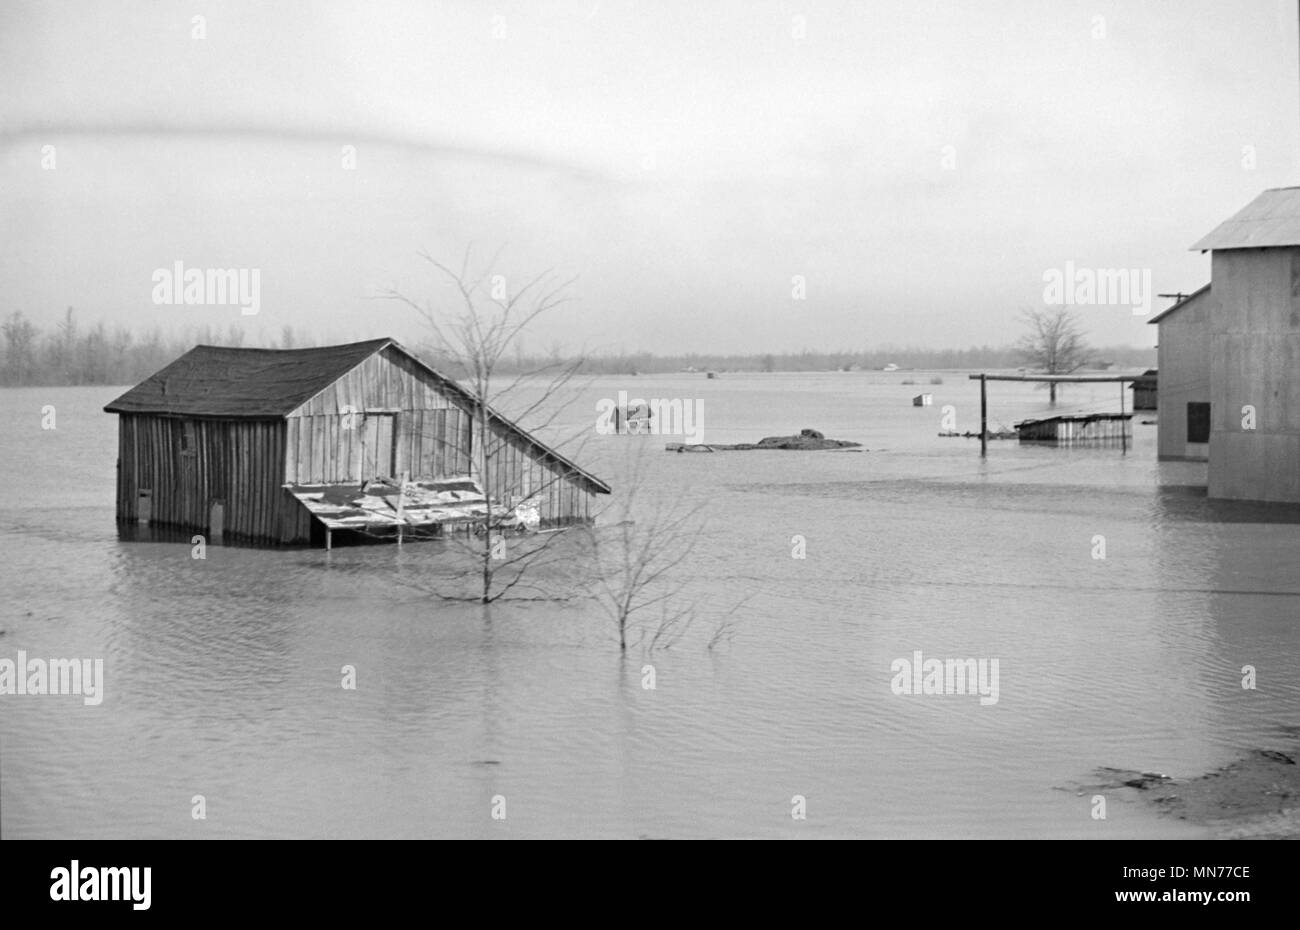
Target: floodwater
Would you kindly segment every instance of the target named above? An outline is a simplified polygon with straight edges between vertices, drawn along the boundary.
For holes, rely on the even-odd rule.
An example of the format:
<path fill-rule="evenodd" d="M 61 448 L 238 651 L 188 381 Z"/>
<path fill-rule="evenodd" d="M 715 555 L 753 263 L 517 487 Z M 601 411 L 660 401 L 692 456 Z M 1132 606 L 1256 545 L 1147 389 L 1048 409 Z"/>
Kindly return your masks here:
<path fill-rule="evenodd" d="M 944 405 L 953 405 L 958 430 L 978 429 L 978 387 L 962 373 L 858 373 L 605 377 L 582 387 L 560 424 L 590 434 L 576 458 L 614 485 L 636 449 L 645 452 L 640 506 L 703 502 L 704 533 L 681 572 L 699 617 L 674 649 L 620 653 L 605 613 L 580 595 L 483 606 L 428 595 L 426 581 L 456 577 L 441 543 L 292 552 L 212 546 L 200 561 L 186 543 L 120 541 L 114 522 L 115 418 L 99 411 L 117 388 L 42 388 L 0 392 L 0 585 L 0 657 L 103 658 L 105 683 L 100 706 L 65 695 L 0 695 L 0 833 L 5 837 L 1139 837 L 1204 835 L 1201 828 L 1159 817 L 1133 797 L 1109 797 L 1106 820 L 1094 820 L 1091 796 L 1075 791 L 1100 765 L 1193 777 L 1278 738 L 1279 728 L 1297 723 L 1300 693 L 1300 517 L 1294 509 L 1206 501 L 1203 465 L 1155 462 L 1155 426 L 1136 423 L 1133 449 L 1053 449 L 996 441 L 981 461 L 976 440 L 938 437 Z M 701 402 L 705 442 L 742 442 L 810 427 L 865 444 L 865 452 L 665 454 L 662 444 L 682 437 L 595 435 L 597 401 L 618 393 Z M 893 694 L 891 663 L 920 649 L 925 657 L 999 660 L 998 703 L 967 694 Z M 993 426 L 1045 409 L 1046 394 L 1022 383 L 990 385 Z M 1067 389 L 1063 410 L 1117 409 L 1117 385 Z M 709 649 L 711 635 L 731 610 L 731 637 Z M 1242 689 L 1242 665 L 1255 665 L 1258 688 Z M 356 690 L 341 688 L 343 665 L 356 667 Z M 43 406 L 56 408 L 56 429 L 41 430 Z M 791 818 L 794 796 L 806 799 L 806 821 Z M 934 407 L 911 406 L 918 392 L 934 393 Z M 191 816 L 201 794 L 207 819 Z"/>

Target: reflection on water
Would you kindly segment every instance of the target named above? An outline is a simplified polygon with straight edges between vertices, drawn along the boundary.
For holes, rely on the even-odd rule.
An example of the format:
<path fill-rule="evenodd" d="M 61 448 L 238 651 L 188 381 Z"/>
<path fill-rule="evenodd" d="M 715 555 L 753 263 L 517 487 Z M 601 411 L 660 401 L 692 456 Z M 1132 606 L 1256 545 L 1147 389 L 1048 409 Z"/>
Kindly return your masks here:
<path fill-rule="evenodd" d="M 701 626 L 673 651 L 620 658 L 606 615 L 580 597 L 483 606 L 429 595 L 458 578 L 456 554 L 441 543 L 292 551 L 213 546 L 197 561 L 187 543 L 121 538 L 113 521 L 115 422 L 97 411 L 114 389 L 24 389 L 0 394 L 0 463 L 13 480 L 0 489 L 0 556 L 5 561 L 0 656 L 104 657 L 105 701 L 97 708 L 63 697 L 4 696 L 0 725 L 0 825 L 4 836 L 228 836 L 1198 836 L 1198 831 L 1117 798 L 1105 823 L 1091 820 L 1089 799 L 1061 789 L 1103 765 L 1194 776 L 1270 739 L 1279 725 L 1296 723 L 1300 517 L 1294 509 L 1207 501 L 1203 465 L 1154 462 L 1154 427 L 1137 425 L 1133 450 L 1024 448 L 998 441 L 982 461 L 975 441 L 938 437 L 943 405 L 955 406 L 960 430 L 975 426 L 978 388 L 951 374 L 930 408 L 911 408 L 912 388 L 880 373 L 603 379 L 584 389 L 560 428 L 594 427 L 598 399 L 629 393 L 702 400 L 708 442 L 744 442 L 810 427 L 864 444 L 868 452 L 663 454 L 668 437 L 595 436 L 574 457 L 617 487 L 629 448 L 645 448 L 649 467 L 640 507 L 683 497 L 706 506 L 705 538 L 685 569 Z M 991 708 L 966 695 L 894 696 L 889 663 L 918 649 L 933 657 L 999 658 L 1001 700 Z M 1045 397 L 1022 385 L 1001 385 L 991 395 L 995 424 L 1042 412 Z M 704 647 L 711 619 L 744 600 L 733 642 L 711 652 Z M 1106 394 L 1067 393 L 1066 409 L 1107 408 Z M 58 404 L 59 430 L 41 434 L 39 408 Z M 1241 666 L 1257 666 L 1260 689 L 1241 689 Z M 808 821 L 790 819 L 793 795 L 808 798 Z M 193 795 L 205 795 L 208 821 L 190 819 Z M 489 817 L 496 795 L 507 798 L 507 820 Z M 341 688 L 343 666 L 356 668 L 357 690 Z M 644 664 L 655 665 L 656 690 L 642 688 Z M 791 558 L 793 537 L 803 536 L 806 559 Z"/>

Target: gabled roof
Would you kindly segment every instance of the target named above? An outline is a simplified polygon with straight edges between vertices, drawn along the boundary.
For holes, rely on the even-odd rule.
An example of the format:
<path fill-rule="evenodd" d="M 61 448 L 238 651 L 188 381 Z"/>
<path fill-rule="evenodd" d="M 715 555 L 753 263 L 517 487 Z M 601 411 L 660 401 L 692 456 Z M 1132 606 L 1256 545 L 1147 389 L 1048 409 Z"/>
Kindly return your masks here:
<path fill-rule="evenodd" d="M 1155 324 L 1166 318 L 1209 291 L 1211 287 L 1210 283 L 1207 284 L 1183 298 L 1164 310 L 1148 321 L 1148 324 Z"/>
<path fill-rule="evenodd" d="M 1130 390 L 1148 389 L 1156 386 L 1158 381 L 1158 369 L 1147 369 L 1142 375 L 1135 379 L 1129 386 Z"/>
<path fill-rule="evenodd" d="M 436 371 L 390 338 L 385 338 L 343 345 L 288 350 L 197 346 L 103 408 L 110 413 L 234 419 L 283 418 L 377 352 L 390 346 L 403 354 L 446 391 L 460 399 L 471 411 L 478 408 L 477 397 L 458 383 Z M 544 459 L 552 460 L 577 476 L 598 493 L 610 493 L 610 487 L 488 406 L 489 421 L 518 437 Z"/>
<path fill-rule="evenodd" d="M 1247 248 L 1282 247 L 1300 245 L 1300 186 L 1265 190 L 1243 208 L 1193 245 L 1190 249 L 1199 251 Z"/>
<path fill-rule="evenodd" d="M 109 413 L 141 413 L 182 416 L 230 418 L 264 418 L 285 416 L 393 340 L 381 339 L 344 345 L 287 350 L 206 346 L 197 346 L 104 407 Z"/>

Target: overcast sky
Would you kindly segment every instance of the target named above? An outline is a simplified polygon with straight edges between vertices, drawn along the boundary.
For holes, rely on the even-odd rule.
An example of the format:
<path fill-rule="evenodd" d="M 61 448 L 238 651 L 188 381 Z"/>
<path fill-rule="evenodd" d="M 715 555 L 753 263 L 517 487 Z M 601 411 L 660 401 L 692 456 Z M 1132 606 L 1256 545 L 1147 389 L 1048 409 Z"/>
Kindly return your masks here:
<path fill-rule="evenodd" d="M 422 249 L 456 263 L 471 242 L 485 258 L 505 245 L 498 269 L 510 283 L 548 267 L 577 278 L 571 302 L 530 335 L 528 348 L 725 352 L 1010 343 L 1018 333 L 1017 313 L 1042 304 L 1045 271 L 1075 267 L 1150 269 L 1156 291 L 1189 291 L 1208 281 L 1209 259 L 1186 248 L 1265 188 L 1300 183 L 1300 103 L 1295 2 L 833 2 L 279 3 L 222 2 L 3 3 L 0 12 L 0 314 L 20 310 L 45 325 L 74 305 L 81 319 L 134 327 L 238 324 L 263 339 L 289 324 L 324 342 L 387 335 L 417 343 L 422 331 L 412 311 L 370 298 L 387 286 L 445 301 L 415 256 Z M 259 269 L 262 310 L 154 305 L 152 273 L 179 260 L 187 266 Z M 1156 332 L 1126 306 L 1079 308 L 1093 342 L 1152 346 Z M 791 296 L 796 275 L 806 280 L 806 300 Z M 343 146 L 356 147 L 355 169 L 344 168 Z"/>

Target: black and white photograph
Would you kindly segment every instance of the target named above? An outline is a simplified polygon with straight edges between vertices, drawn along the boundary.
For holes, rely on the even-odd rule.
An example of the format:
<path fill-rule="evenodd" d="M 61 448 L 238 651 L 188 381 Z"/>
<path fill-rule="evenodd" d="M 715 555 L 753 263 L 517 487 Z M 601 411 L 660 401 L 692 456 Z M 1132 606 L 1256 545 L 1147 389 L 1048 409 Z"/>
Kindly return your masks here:
<path fill-rule="evenodd" d="M 689 1 L 16 0 L 0 9 L 0 839 L 50 841 L 502 840 L 1258 840 L 1300 838 L 1300 31 L 1295 1 Z M 37 897 L 148 902 L 146 874 L 106 875 L 111 858 L 62 862 Z M 1201 855 L 1151 875 L 1144 859 L 1095 894 L 1244 895 L 1197 872 L 1205 892 L 1163 890 Z M 1240 853 L 1215 859 L 1243 880 Z"/>

